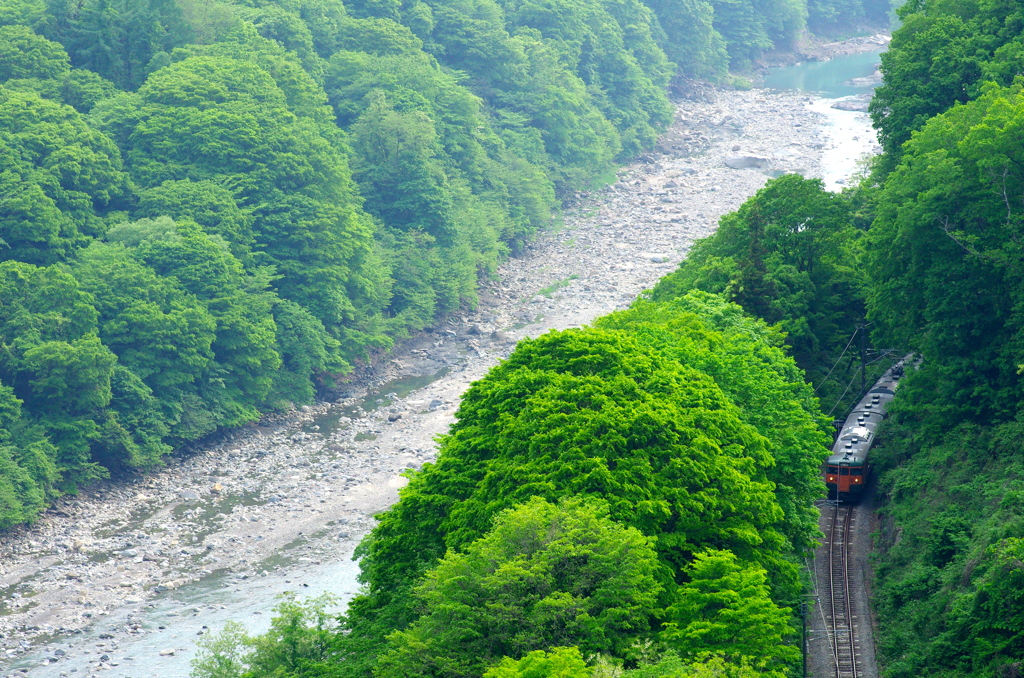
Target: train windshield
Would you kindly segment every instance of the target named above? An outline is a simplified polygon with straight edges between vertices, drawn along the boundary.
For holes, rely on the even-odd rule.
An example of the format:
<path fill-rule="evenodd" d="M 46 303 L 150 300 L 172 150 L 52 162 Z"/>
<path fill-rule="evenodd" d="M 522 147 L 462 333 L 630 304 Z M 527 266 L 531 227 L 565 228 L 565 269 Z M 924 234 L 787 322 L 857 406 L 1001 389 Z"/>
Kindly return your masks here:
<path fill-rule="evenodd" d="M 847 467 L 841 467 L 839 471 L 840 476 L 841 475 L 849 475 L 851 470 Z"/>

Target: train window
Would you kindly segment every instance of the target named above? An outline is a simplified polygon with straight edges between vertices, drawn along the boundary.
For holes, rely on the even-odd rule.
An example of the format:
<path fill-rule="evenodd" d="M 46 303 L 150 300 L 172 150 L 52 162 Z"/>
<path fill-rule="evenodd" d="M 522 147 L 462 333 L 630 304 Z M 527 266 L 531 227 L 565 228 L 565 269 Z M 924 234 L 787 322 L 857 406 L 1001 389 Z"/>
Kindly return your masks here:
<path fill-rule="evenodd" d="M 853 475 L 858 476 L 863 475 L 863 469 L 861 468 L 850 468 L 849 471 L 850 475 Z"/>
<path fill-rule="evenodd" d="M 832 475 L 838 474 L 838 467 L 836 466 L 828 466 L 827 469 L 827 473 L 830 474 L 834 474 Z"/>
<path fill-rule="evenodd" d="M 840 475 L 849 475 L 851 470 L 847 467 L 841 467 L 840 470 Z"/>

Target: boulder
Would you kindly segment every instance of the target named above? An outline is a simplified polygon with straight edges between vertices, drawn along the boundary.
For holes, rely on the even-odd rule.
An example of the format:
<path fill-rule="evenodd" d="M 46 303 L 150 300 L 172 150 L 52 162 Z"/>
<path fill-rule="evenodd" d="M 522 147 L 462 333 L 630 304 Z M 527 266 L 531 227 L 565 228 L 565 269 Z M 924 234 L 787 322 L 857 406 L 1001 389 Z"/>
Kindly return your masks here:
<path fill-rule="evenodd" d="M 725 158 L 725 165 L 730 168 L 735 169 L 766 169 L 770 167 L 770 161 L 768 158 L 751 155 L 730 155 Z"/>
<path fill-rule="evenodd" d="M 869 109 L 869 102 L 861 99 L 855 99 L 851 100 L 842 100 L 838 101 L 831 106 L 833 109 L 846 111 L 867 112 Z"/>

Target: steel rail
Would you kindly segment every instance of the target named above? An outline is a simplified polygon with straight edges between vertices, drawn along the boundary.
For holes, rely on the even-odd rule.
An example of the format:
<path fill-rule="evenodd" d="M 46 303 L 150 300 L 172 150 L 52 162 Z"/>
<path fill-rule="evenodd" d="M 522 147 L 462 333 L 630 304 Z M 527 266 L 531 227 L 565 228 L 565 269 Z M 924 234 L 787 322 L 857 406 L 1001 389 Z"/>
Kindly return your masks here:
<path fill-rule="evenodd" d="M 832 652 L 836 678 L 858 678 L 856 637 L 850 583 L 850 544 L 853 507 L 841 507 L 837 505 L 833 511 L 828 535 L 829 543 L 828 559 L 829 563 L 829 621 Z"/>

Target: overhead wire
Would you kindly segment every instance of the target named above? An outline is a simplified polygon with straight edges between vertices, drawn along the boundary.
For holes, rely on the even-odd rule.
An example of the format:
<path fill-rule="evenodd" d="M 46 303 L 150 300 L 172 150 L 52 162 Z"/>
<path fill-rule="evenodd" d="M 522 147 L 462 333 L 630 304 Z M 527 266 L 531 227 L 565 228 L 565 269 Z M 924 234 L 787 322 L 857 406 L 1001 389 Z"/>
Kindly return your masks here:
<path fill-rule="evenodd" d="M 854 371 L 854 374 L 832 409 L 828 412 L 826 416 L 831 416 L 835 410 L 841 403 L 843 399 L 857 377 L 858 373 Z"/>
<path fill-rule="evenodd" d="M 858 373 L 855 371 L 853 376 L 841 395 L 833 407 L 826 416 L 830 416 L 841 403 L 843 399 L 857 377 Z M 865 363 L 861 369 L 866 369 L 866 367 L 878 362 L 885 358 L 890 356 L 889 352 L 887 351 L 882 353 L 875 359 L 867 363 Z"/>
<path fill-rule="evenodd" d="M 815 394 L 827 381 L 847 351 L 859 332 L 864 328 L 862 326 L 858 326 L 854 333 L 850 338 L 845 348 L 825 377 L 814 390 Z"/>

